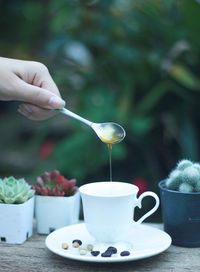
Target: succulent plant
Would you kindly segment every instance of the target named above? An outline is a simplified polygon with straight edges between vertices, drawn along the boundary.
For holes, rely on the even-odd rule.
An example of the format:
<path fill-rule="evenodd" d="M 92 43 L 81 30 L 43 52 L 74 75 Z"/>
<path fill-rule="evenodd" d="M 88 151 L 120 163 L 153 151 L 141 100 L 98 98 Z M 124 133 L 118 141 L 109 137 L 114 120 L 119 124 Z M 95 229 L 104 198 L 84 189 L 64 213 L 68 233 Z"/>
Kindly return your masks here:
<path fill-rule="evenodd" d="M 0 203 L 13 204 L 21 204 L 25 202 L 29 199 L 34 195 L 35 191 L 31 189 L 31 187 L 23 178 L 19 179 L 15 179 L 15 178 L 11 176 L 11 177 L 0 179 Z"/>
<path fill-rule="evenodd" d="M 39 175 L 36 179 L 36 186 L 32 186 L 38 195 L 59 196 L 73 196 L 78 189 L 78 187 L 74 185 L 76 185 L 76 179 L 67 180 L 64 176 L 60 175 L 60 172 L 56 170 L 50 172 L 44 172 L 40 177 Z"/>
<path fill-rule="evenodd" d="M 184 159 L 180 161 L 175 169 L 171 171 L 167 180 L 166 181 L 166 186 L 168 189 L 175 190 L 182 192 L 200 192 L 200 164 L 198 163 L 194 163 L 189 160 Z"/>

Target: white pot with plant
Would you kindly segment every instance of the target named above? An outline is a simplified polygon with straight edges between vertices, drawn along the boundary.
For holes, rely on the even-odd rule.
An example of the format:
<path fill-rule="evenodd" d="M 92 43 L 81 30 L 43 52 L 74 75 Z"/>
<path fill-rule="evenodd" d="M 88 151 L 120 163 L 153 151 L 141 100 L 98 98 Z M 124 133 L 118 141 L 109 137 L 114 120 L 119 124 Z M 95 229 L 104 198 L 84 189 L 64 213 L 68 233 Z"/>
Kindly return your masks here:
<path fill-rule="evenodd" d="M 13 176 L 8 178 L 0 179 L 0 243 L 20 244 L 26 241 L 30 237 L 32 236 L 33 223 L 34 201 L 34 190 L 32 190 L 30 185 L 23 179 L 15 179 Z"/>
<path fill-rule="evenodd" d="M 44 173 L 40 176 L 36 178 L 36 186 L 33 186 L 36 192 L 35 201 L 35 212 L 36 218 L 37 232 L 41 234 L 48 234 L 53 231 L 59 228 L 69 225 L 78 223 L 79 218 L 80 206 L 80 195 L 78 189 L 76 185 L 76 179 L 67 180 L 64 176 L 60 175 L 59 171 L 55 170 L 53 171 Z"/>

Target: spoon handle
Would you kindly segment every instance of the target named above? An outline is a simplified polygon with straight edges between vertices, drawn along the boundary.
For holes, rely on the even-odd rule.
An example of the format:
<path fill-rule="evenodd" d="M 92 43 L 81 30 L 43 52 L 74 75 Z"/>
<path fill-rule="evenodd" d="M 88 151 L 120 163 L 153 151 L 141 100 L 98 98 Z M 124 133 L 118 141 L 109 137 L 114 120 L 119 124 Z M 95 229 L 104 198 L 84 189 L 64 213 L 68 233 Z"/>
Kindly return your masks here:
<path fill-rule="evenodd" d="M 55 109 L 55 111 L 56 111 L 63 114 L 73 118 L 91 127 L 93 123 L 85 119 L 74 113 L 70 111 L 65 108 L 61 108 L 63 109 Z"/>

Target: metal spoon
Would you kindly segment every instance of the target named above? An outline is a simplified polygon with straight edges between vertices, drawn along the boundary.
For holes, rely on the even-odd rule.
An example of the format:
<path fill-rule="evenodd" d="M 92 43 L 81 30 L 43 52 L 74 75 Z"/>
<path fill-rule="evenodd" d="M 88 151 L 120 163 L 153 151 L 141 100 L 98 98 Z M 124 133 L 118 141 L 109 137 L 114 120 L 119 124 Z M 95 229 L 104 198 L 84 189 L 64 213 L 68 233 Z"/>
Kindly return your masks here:
<path fill-rule="evenodd" d="M 85 119 L 74 113 L 70 111 L 65 108 L 61 109 L 57 109 L 54 111 L 56 111 L 63 114 L 73 118 L 91 127 L 95 132 L 102 142 L 109 144 L 114 144 L 118 143 L 122 141 L 126 135 L 126 133 L 122 126 L 119 125 L 119 124 L 111 122 L 103 123 L 94 123 Z"/>

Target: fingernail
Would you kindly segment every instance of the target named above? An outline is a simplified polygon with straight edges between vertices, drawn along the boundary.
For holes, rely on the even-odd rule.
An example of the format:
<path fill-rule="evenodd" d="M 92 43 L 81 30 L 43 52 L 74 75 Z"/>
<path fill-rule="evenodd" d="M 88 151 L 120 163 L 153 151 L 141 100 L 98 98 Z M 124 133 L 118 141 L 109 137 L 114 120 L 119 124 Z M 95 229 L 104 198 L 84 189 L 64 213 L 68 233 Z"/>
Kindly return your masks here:
<path fill-rule="evenodd" d="M 56 96 L 51 96 L 53 97 L 50 97 L 48 104 L 50 106 L 54 108 L 59 108 L 57 109 L 62 108 L 65 106 L 65 101 L 60 98 Z"/>

